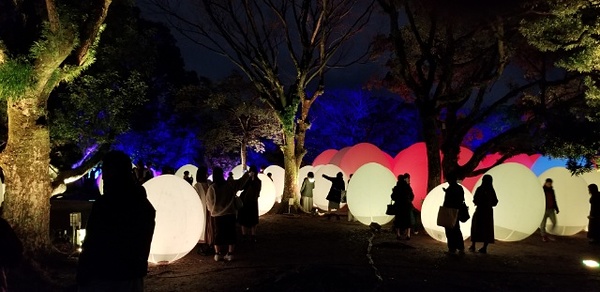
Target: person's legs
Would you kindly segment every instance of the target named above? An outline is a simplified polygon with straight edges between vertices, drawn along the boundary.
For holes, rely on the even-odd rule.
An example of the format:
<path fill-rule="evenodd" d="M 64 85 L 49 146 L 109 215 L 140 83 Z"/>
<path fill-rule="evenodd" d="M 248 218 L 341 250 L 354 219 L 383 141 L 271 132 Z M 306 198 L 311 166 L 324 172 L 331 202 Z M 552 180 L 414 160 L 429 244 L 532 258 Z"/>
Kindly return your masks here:
<path fill-rule="evenodd" d="M 470 247 L 469 246 L 469 251 L 474 252 L 476 249 L 476 242 L 474 241 L 472 241 L 472 243 Z"/>
<path fill-rule="evenodd" d="M 484 242 L 484 244 L 482 248 L 480 249 L 479 250 L 480 253 L 485 253 L 483 254 L 487 253 L 487 250 L 488 242 Z"/>
<path fill-rule="evenodd" d="M 552 228 L 553 230 L 556 226 L 557 221 L 556 216 L 556 214 L 554 210 L 550 210 L 547 212 L 549 212 L 548 216 L 550 219 L 552 224 Z"/>
<path fill-rule="evenodd" d="M 543 218 L 540 225 L 540 233 L 544 242 L 546 239 L 546 227 L 548 216 L 548 210 L 546 210 L 544 214 Z"/>

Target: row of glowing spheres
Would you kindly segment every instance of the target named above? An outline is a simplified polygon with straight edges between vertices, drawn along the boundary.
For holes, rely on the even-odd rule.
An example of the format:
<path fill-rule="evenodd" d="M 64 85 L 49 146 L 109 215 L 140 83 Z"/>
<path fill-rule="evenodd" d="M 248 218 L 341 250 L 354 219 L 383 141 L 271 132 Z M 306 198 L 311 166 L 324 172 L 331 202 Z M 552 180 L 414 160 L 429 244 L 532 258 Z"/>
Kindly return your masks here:
<path fill-rule="evenodd" d="M 198 168 L 190 163 L 178 169 L 175 175 L 163 175 L 152 178 L 143 185 L 147 190 L 148 199 L 156 210 L 155 228 L 150 251 L 149 261 L 155 263 L 168 263 L 178 260 L 190 252 L 204 235 L 205 223 L 205 208 L 196 191 L 188 182 L 182 179 L 186 170 L 195 178 L 193 184 L 196 184 L 195 175 Z M 264 174 L 257 174 L 262 183 L 259 201 L 259 215 L 265 214 L 273 207 L 276 197 L 275 184 Z M 239 178 L 243 173 L 240 168 L 239 175 L 233 178 Z"/>
<path fill-rule="evenodd" d="M 299 187 L 309 171 L 315 172 L 314 202 L 317 208 L 326 209 L 328 203 L 325 198 L 332 184 L 321 175 L 335 176 L 339 172 L 343 172 L 347 187 L 347 200 L 349 209 L 360 222 L 367 225 L 373 222 L 385 225 L 394 218 L 385 214 L 386 205 L 390 202 L 391 190 L 396 183 L 396 175 L 408 171 L 411 175 L 411 184 L 415 193 L 415 206 L 422 211 L 421 218 L 427 233 L 436 240 L 445 241 L 444 230 L 435 224 L 438 209 L 443 200 L 442 186 L 438 186 L 428 194 L 425 193 L 427 180 L 426 155 L 423 144 L 413 145 L 392 158 L 373 145 L 362 143 L 340 151 L 328 150 L 316 158 L 313 164 L 300 169 L 298 177 Z M 572 177 L 565 168 L 552 168 L 537 176 L 533 173 L 550 165 L 564 163 L 547 161 L 546 166 L 535 167 L 534 158 L 526 155 L 511 159 L 519 163 L 505 163 L 486 172 L 493 176 L 499 203 L 494 212 L 496 239 L 506 241 L 519 241 L 531 235 L 539 226 L 544 210 L 544 196 L 541 186 L 546 177 L 553 178 L 559 206 L 561 210 L 557 217 L 558 225 L 549 232 L 560 235 L 572 235 L 582 230 L 587 224 L 586 217 L 589 211 L 586 183 L 600 183 L 600 174 L 592 173 L 582 177 Z M 175 176 L 165 175 L 157 177 L 145 183 L 149 199 L 157 211 L 156 227 L 151 249 L 150 262 L 172 262 L 186 255 L 199 240 L 205 223 L 202 204 L 193 188 L 181 178 L 186 170 L 194 175 L 197 169 L 194 165 L 185 165 L 176 172 Z M 259 176 L 262 182 L 262 189 L 259 200 L 259 214 L 266 214 L 283 192 L 284 169 L 278 166 L 269 166 Z M 472 214 L 474 210 L 471 193 L 480 183 L 480 176 L 473 182 L 473 178 L 465 180 L 465 198 Z M 465 239 L 470 235 L 470 220 L 462 226 Z M 243 169 L 239 166 L 232 170 L 235 179 L 241 177 Z M 462 149 L 460 162 L 470 158 L 469 151 Z M 494 157 L 488 157 L 479 167 L 495 162 Z M 353 174 L 351 181 L 347 174 Z M 271 173 L 271 178 L 267 177 L 266 173 Z"/>
<path fill-rule="evenodd" d="M 600 185 L 600 173 L 596 172 L 586 174 L 580 177 L 571 175 L 564 167 L 565 161 L 536 156 L 520 155 L 507 160 L 510 161 L 495 167 L 486 172 L 494 178 L 494 185 L 499 201 L 498 206 L 494 208 L 495 238 L 502 241 L 516 241 L 524 239 L 532 234 L 539 228 L 545 207 L 545 201 L 542 186 L 546 178 L 553 178 L 560 212 L 557 216 L 557 226 L 547 226 L 548 233 L 567 236 L 575 234 L 586 228 L 589 209 L 587 185 L 593 183 Z M 445 241 L 444 229 L 436 225 L 437 212 L 444 199 L 443 185 L 437 187 L 427 194 L 427 160 L 425 144 L 418 143 L 402 151 L 394 158 L 384 153 L 375 146 L 367 143 L 362 143 L 339 151 L 327 150 L 317 157 L 313 163 L 320 173 L 324 168 L 341 170 L 345 174 L 354 173 L 348 185 L 348 206 L 353 215 L 363 224 L 374 222 L 381 224 L 389 223 L 394 217 L 385 215 L 385 209 L 390 200 L 391 189 L 396 184 L 396 175 L 407 172 L 411 173 L 411 185 L 415 193 L 414 206 L 421 210 L 421 220 L 428 234 L 436 240 Z M 472 194 L 481 183 L 481 175 L 463 180 L 465 199 L 471 214 L 475 211 L 472 201 Z M 485 158 L 478 168 L 484 168 L 493 165 L 501 155 L 491 155 Z M 459 162 L 464 164 L 472 155 L 472 151 L 462 147 Z M 462 224 L 464 238 L 470 237 L 470 221 Z M 320 198 L 327 194 L 316 192 L 315 197 L 316 204 L 320 205 Z"/>

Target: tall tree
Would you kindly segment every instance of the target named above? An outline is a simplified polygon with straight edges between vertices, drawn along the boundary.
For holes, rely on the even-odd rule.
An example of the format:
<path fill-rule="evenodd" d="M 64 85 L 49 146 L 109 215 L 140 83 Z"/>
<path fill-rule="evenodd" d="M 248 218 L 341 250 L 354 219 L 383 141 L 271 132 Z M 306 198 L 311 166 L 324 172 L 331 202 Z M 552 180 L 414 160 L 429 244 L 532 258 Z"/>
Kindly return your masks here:
<path fill-rule="evenodd" d="M 372 3 L 362 3 L 356 0 L 300 0 L 280 1 L 266 0 L 252 1 L 230 0 L 202 0 L 195 8 L 193 13 L 189 13 L 190 6 L 182 7 L 187 11 L 182 11 L 181 1 L 151 0 L 158 8 L 167 13 L 171 22 L 184 34 L 201 46 L 226 57 L 238 67 L 251 81 L 259 95 L 274 111 L 282 127 L 285 176 L 284 200 L 296 196 L 299 192 L 297 186 L 297 173 L 306 151 L 304 146 L 307 132 L 310 126 L 308 119 L 310 109 L 315 100 L 324 92 L 326 71 L 335 66 L 341 66 L 345 56 L 343 49 L 353 36 L 367 24 L 372 10 Z"/>
<path fill-rule="evenodd" d="M 204 147 L 209 154 L 223 154 L 229 152 L 239 154 L 241 163 L 245 167 L 247 163 L 248 150 L 250 149 L 256 152 L 265 152 L 264 140 L 272 140 L 277 144 L 281 144 L 281 127 L 272 109 L 258 96 L 252 84 L 245 80 L 243 76 L 238 73 L 234 73 L 223 80 L 212 86 L 205 96 L 200 97 L 195 93 L 189 97 L 200 102 L 187 102 L 187 111 L 200 114 L 198 120 L 200 124 L 200 131 L 199 136 L 203 143 Z"/>
<path fill-rule="evenodd" d="M 387 78 L 388 84 L 407 99 L 414 102 L 419 111 L 424 141 L 427 147 L 429 176 L 428 189 L 432 189 L 440 183 L 442 171 L 464 177 L 473 174 L 480 161 L 489 153 L 500 152 L 504 154 L 498 163 L 516 154 L 535 150 L 543 140 L 530 139 L 536 135 L 541 135 L 545 120 L 553 110 L 560 110 L 581 100 L 578 75 L 552 70 L 551 56 L 539 52 L 527 46 L 517 33 L 522 14 L 520 4 L 510 5 L 494 1 L 479 5 L 470 1 L 459 1 L 448 4 L 443 1 L 377 0 L 389 18 L 390 34 L 382 39 L 382 47 L 391 49 L 393 56 L 389 64 L 392 69 Z M 475 149 L 472 158 L 464 165 L 458 165 L 458 156 L 461 145 L 477 125 L 485 123 L 490 117 L 501 115 L 505 123 Z"/>
<path fill-rule="evenodd" d="M 600 39 L 597 34 L 600 29 L 600 5 L 599 1 L 575 0 L 554 0 L 550 1 L 533 1 L 528 6 L 528 17 L 523 20 L 520 30 L 530 44 L 545 52 L 551 52 L 557 56 L 557 60 L 555 64 L 559 67 L 572 72 L 577 72 L 585 76 L 584 87 L 588 107 L 575 110 L 566 110 L 561 113 L 560 123 L 552 123 L 553 136 L 552 143 L 548 143 L 546 150 L 552 155 L 570 157 L 569 167 L 574 171 L 586 171 L 595 166 L 600 146 L 600 134 L 597 130 L 600 123 L 600 65 L 598 58 L 600 51 Z"/>
<path fill-rule="evenodd" d="M 96 165 L 105 152 L 118 141 L 120 149 L 124 150 L 134 158 L 147 160 L 147 156 L 141 154 L 149 144 L 156 142 L 148 140 L 165 136 L 155 133 L 165 129 L 155 125 L 160 120 L 170 118 L 173 113 L 172 98 L 177 90 L 183 85 L 196 80 L 195 74 L 185 71 L 182 58 L 169 29 L 163 24 L 142 19 L 139 11 L 131 0 L 118 0 L 111 5 L 113 10 L 106 20 L 107 27 L 102 34 L 102 41 L 99 45 L 96 62 L 81 76 L 70 83 L 59 86 L 50 97 L 49 106 L 51 141 L 53 147 L 51 164 L 58 170 L 57 176 L 53 181 L 53 187 L 83 174 L 92 166 Z M 143 138 L 139 135 L 121 135 L 130 131 L 156 131 L 151 136 Z M 137 136 L 137 141 L 124 139 L 129 136 Z M 129 143 L 131 147 L 124 147 L 123 142 Z M 148 151 L 155 152 L 156 146 Z"/>
<path fill-rule="evenodd" d="M 111 0 L 79 1 L 65 1 L 58 5 L 54 0 L 38 1 L 13 1 L 1 0 L 0 5 L 0 98 L 7 100 L 8 132 L 8 139 L 6 147 L 0 157 L 0 161 L 7 181 L 6 196 L 4 204 L 5 217 L 22 240 L 29 256 L 34 256 L 46 251 L 49 244 L 49 209 L 50 179 L 48 175 L 50 146 L 47 111 L 47 102 L 51 92 L 60 82 L 71 81 L 94 61 L 95 49 Z"/>

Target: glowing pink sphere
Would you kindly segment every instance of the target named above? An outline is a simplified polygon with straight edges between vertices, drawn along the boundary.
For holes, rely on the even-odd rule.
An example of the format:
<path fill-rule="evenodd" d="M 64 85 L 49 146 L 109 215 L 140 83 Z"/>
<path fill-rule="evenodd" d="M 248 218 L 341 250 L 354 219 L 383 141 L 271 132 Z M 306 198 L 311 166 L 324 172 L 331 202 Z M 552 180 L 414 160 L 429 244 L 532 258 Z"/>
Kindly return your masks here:
<path fill-rule="evenodd" d="M 368 163 L 374 162 L 387 168 L 391 170 L 391 165 L 389 162 L 389 158 L 376 146 L 372 144 L 368 143 L 359 143 L 350 148 L 344 155 L 339 166 L 346 174 L 353 174 L 359 168 L 364 165 Z"/>
<path fill-rule="evenodd" d="M 315 158 L 312 164 L 314 166 L 323 165 L 328 164 L 338 151 L 339 150 L 333 149 L 329 149 L 324 151 Z"/>
<path fill-rule="evenodd" d="M 343 158 L 346 153 L 347 152 L 349 151 L 351 147 L 347 147 L 343 148 L 336 153 L 335 154 L 331 159 L 328 164 L 332 164 L 335 165 L 340 166 Z"/>

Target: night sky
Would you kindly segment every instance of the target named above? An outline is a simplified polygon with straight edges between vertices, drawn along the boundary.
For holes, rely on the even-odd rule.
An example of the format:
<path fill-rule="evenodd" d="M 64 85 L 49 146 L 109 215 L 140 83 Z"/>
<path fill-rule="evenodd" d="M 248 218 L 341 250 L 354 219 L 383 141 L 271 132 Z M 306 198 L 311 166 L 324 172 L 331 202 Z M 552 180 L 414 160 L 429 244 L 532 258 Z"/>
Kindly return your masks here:
<path fill-rule="evenodd" d="M 173 29 L 170 30 L 177 41 L 177 45 L 180 49 L 185 62 L 186 69 L 195 71 L 200 76 L 208 77 L 214 81 L 223 78 L 231 73 L 232 71 L 237 69 L 228 59 L 205 49 L 191 41 Z M 385 57 L 378 60 L 368 60 L 360 64 L 355 64 L 349 67 L 330 71 L 326 76 L 326 87 L 330 89 L 338 89 L 343 88 L 354 89 L 358 89 L 364 86 L 370 79 L 381 77 L 386 73 L 385 62 Z M 387 28 L 386 23 L 387 19 L 380 14 L 374 12 L 368 27 L 351 42 L 350 53 L 355 55 L 364 53 L 372 39 L 377 32 L 385 32 Z M 164 23 L 169 26 L 162 15 L 152 12 L 145 0 L 137 0 L 136 3 L 141 10 L 143 17 L 155 21 L 159 21 Z"/>

